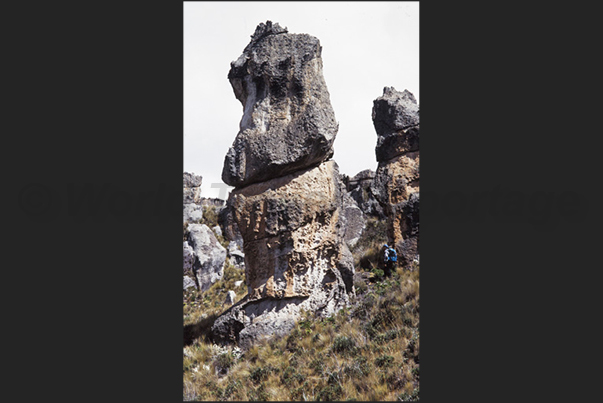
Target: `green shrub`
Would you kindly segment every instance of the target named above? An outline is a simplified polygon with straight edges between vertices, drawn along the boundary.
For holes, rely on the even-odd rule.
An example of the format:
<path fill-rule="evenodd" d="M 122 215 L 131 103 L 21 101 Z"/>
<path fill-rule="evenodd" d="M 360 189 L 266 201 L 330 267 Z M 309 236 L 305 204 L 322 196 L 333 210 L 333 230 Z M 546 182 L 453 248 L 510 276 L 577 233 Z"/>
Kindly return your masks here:
<path fill-rule="evenodd" d="M 399 395 L 398 396 L 397 401 L 418 401 L 419 399 L 419 390 L 420 389 L 416 388 L 410 394 L 405 392 L 404 392 Z"/>
<path fill-rule="evenodd" d="M 302 385 L 300 387 L 292 389 L 290 393 L 291 395 L 291 400 L 294 401 L 305 401 L 307 396 L 306 393 L 308 391 L 309 387 L 308 381 L 304 381 Z"/>
<path fill-rule="evenodd" d="M 400 336 L 401 332 L 395 328 L 384 333 L 381 333 L 377 334 L 372 338 L 376 343 L 383 344 L 387 342 L 395 339 Z"/>
<path fill-rule="evenodd" d="M 289 387 L 290 386 L 296 383 L 300 383 L 304 380 L 304 376 L 298 373 L 294 367 L 290 366 L 288 366 L 283 372 L 280 377 L 280 381 L 285 385 Z"/>
<path fill-rule="evenodd" d="M 240 389 L 242 384 L 239 380 L 234 380 L 229 383 L 224 390 L 223 394 L 224 398 L 229 398 L 234 395 L 236 396 L 236 392 Z"/>
<path fill-rule="evenodd" d="M 378 367 L 384 367 L 386 368 L 391 366 L 394 360 L 394 357 L 390 355 L 383 355 L 381 356 L 376 358 L 375 361 L 375 365 Z"/>
<path fill-rule="evenodd" d="M 346 336 L 339 336 L 334 339 L 332 347 L 332 351 L 339 353 L 352 353 L 356 350 L 356 345 L 355 341 L 351 338 Z"/>
<path fill-rule="evenodd" d="M 360 357 L 355 358 L 352 363 L 344 367 L 344 373 L 356 379 L 369 375 L 371 371 L 371 366 L 366 357 L 362 356 L 358 356 Z"/>
<path fill-rule="evenodd" d="M 310 362 L 309 367 L 311 369 L 318 375 L 323 375 L 325 366 L 324 365 L 324 357 L 321 356 L 323 355 L 318 355 L 320 356 L 316 357 Z"/>
<path fill-rule="evenodd" d="M 337 384 L 333 385 L 328 385 L 322 388 L 319 392 L 317 397 L 317 401 L 337 401 L 342 395 L 343 391 L 341 385 Z"/>
<path fill-rule="evenodd" d="M 233 356 L 230 352 L 224 352 L 226 353 L 219 354 L 214 361 L 214 366 L 219 374 L 226 374 L 233 364 L 235 360 Z"/>
<path fill-rule="evenodd" d="M 379 280 L 382 279 L 384 275 L 384 271 L 380 269 L 376 268 L 372 270 L 372 272 L 375 276 L 374 278 L 375 280 Z"/>
<path fill-rule="evenodd" d="M 309 320 L 302 320 L 298 322 L 299 328 L 302 329 L 305 334 L 310 334 L 312 331 L 312 322 Z"/>
<path fill-rule="evenodd" d="M 258 388 L 254 390 L 254 389 L 249 390 L 247 394 L 247 397 L 249 401 L 268 401 L 270 397 L 265 388 L 264 384 L 261 384 Z"/>
<path fill-rule="evenodd" d="M 251 381 L 257 384 L 267 379 L 271 372 L 278 372 L 278 368 L 276 368 L 270 365 L 268 365 L 263 367 L 258 367 L 251 371 L 249 377 Z"/>

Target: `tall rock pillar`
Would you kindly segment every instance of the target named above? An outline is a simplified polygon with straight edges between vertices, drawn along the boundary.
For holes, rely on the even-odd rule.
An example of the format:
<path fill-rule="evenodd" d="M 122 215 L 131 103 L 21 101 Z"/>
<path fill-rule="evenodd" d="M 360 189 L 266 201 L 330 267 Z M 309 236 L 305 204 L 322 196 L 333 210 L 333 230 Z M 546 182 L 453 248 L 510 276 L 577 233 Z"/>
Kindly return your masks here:
<path fill-rule="evenodd" d="M 413 94 L 406 90 L 400 92 L 391 87 L 385 87 L 383 95 L 374 100 L 372 115 L 374 126 L 378 137 L 376 151 L 378 166 L 371 188 L 371 192 L 383 208 L 388 221 L 387 232 L 389 245 L 394 245 L 398 253 L 400 265 L 409 265 L 418 255 L 419 223 L 419 107 Z"/>
<path fill-rule="evenodd" d="M 240 129 L 225 158 L 222 179 L 234 188 L 226 205 L 243 238 L 247 296 L 220 316 L 211 329 L 216 342 L 235 342 L 244 347 L 260 337 L 283 334 L 293 327 L 302 310 L 314 311 L 326 317 L 349 303 L 349 296 L 354 293 L 352 281 L 354 270 L 351 254 L 344 241 L 343 201 L 345 192 L 336 163 L 330 159 L 333 154 L 333 144 L 338 128 L 322 72 L 321 46 L 318 39 L 306 34 L 289 34 L 286 29 L 269 22 L 259 25 L 241 56 L 232 63 L 228 76 L 236 97 L 244 107 Z"/>

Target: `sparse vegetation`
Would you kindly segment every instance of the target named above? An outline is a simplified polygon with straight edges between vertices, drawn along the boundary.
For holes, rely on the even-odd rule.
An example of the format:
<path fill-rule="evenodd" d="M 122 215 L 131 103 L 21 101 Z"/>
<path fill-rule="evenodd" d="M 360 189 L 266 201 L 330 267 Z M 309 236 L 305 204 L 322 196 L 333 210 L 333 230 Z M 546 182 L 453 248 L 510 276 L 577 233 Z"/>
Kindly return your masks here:
<path fill-rule="evenodd" d="M 256 401 L 344 401 L 348 400 L 369 401 L 413 401 L 419 398 L 419 266 L 415 263 L 410 270 L 397 268 L 392 278 L 385 279 L 376 275 L 379 250 L 385 239 L 385 226 L 376 220 L 369 219 L 367 230 L 354 249 L 357 272 L 366 274 L 355 279 L 357 294 L 351 306 L 328 318 L 316 318 L 312 312 L 305 312 L 292 331 L 285 337 L 262 340 L 244 352 L 232 346 L 220 347 L 213 344 L 209 337 L 209 329 L 217 316 L 225 309 L 222 305 L 228 290 L 233 289 L 239 301 L 246 293 L 245 283 L 234 288 L 234 281 L 244 280 L 244 272 L 227 263 L 223 278 L 204 293 L 194 291 L 186 292 L 184 306 L 185 342 L 183 361 L 184 400 Z M 370 264 L 364 268 L 359 263 L 364 260 Z"/>
<path fill-rule="evenodd" d="M 368 216 L 367 218 L 366 227 L 357 243 L 351 249 L 354 256 L 354 262 L 356 269 L 360 268 L 366 271 L 371 271 L 375 269 L 382 269 L 382 255 L 381 248 L 383 244 L 387 242 L 386 227 L 386 221 L 374 217 Z"/>
<path fill-rule="evenodd" d="M 203 206 L 203 216 L 202 220 L 199 221 L 199 223 L 204 224 L 211 228 L 217 225 L 218 225 L 218 214 L 215 206 Z"/>

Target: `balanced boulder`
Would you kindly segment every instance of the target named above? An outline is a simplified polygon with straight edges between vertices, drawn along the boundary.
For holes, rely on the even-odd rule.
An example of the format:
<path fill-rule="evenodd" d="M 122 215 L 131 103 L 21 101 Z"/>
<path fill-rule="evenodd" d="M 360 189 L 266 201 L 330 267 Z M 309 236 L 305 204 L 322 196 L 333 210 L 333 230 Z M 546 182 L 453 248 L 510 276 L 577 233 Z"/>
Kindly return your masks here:
<path fill-rule="evenodd" d="M 237 61 L 233 62 L 228 76 L 236 96 L 243 104 L 243 116 L 237 136 L 225 159 L 222 177 L 224 182 L 235 187 L 231 192 L 221 219 L 226 239 L 239 233 L 243 242 L 247 295 L 217 318 L 212 327 L 213 341 L 221 343 L 236 343 L 246 348 L 259 338 L 283 334 L 291 329 L 303 310 L 316 312 L 320 316 L 329 316 L 347 305 L 354 294 L 353 279 L 354 273 L 353 260 L 346 244 L 346 223 L 357 220 L 359 211 L 346 212 L 345 189 L 335 162 L 329 159 L 333 154 L 332 146 L 338 129 L 322 73 L 321 47 L 318 39 L 306 34 L 289 34 L 286 29 L 269 21 L 258 26 L 249 44 Z M 350 224 L 348 241 L 353 241 L 362 225 L 356 223 L 355 228 Z M 353 200 L 349 198 L 348 203 L 351 211 Z"/>
<path fill-rule="evenodd" d="M 306 34 L 289 34 L 286 29 L 269 22 L 259 24 L 250 42 L 236 61 L 232 62 L 228 76 L 236 97 L 242 104 L 244 113 L 240 123 L 240 130 L 225 158 L 222 179 L 226 184 L 239 187 L 281 176 L 323 162 L 333 155 L 332 147 L 338 128 L 322 72 L 321 46 L 318 39 Z"/>
<path fill-rule="evenodd" d="M 371 193 L 381 205 L 386 216 L 388 224 L 387 229 L 388 243 L 396 247 L 401 265 L 409 265 L 418 255 L 419 221 L 419 107 L 413 94 L 406 90 L 400 92 L 391 87 L 385 87 L 382 96 L 374 100 L 372 115 L 374 126 L 378 136 L 376 154 L 379 164 L 370 189 Z"/>

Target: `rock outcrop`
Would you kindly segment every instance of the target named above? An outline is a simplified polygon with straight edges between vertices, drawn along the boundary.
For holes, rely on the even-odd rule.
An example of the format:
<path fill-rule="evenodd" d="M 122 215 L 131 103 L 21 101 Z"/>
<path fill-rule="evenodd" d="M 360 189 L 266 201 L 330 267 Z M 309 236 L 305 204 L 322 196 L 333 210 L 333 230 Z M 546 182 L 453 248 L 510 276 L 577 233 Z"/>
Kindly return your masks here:
<path fill-rule="evenodd" d="M 363 212 L 356 202 L 345 189 L 342 193 L 343 198 L 342 215 L 342 225 L 344 228 L 344 240 L 349 247 L 353 247 L 359 239 L 366 226 L 366 219 Z"/>
<path fill-rule="evenodd" d="M 201 189 L 202 177 L 193 173 L 183 172 L 183 223 L 197 223 L 203 220 L 203 209 L 201 204 L 202 200 L 201 193 Z"/>
<path fill-rule="evenodd" d="M 366 215 L 376 217 L 382 219 L 386 218 L 382 208 L 380 204 L 371 192 L 371 186 L 376 173 L 368 168 L 358 173 L 353 178 L 346 178 L 346 187 L 351 197 L 356 203 L 362 212 Z"/>
<path fill-rule="evenodd" d="M 223 276 L 223 270 L 226 257 L 226 249 L 218 241 L 211 229 L 205 225 L 199 223 L 203 218 L 203 212 L 201 190 L 202 177 L 191 173 L 184 172 L 183 177 L 183 222 L 187 224 L 184 234 L 183 253 L 183 286 L 185 290 L 194 285 L 197 290 L 205 291 L 215 282 Z"/>
<path fill-rule="evenodd" d="M 184 289 L 188 288 L 192 285 L 199 289 L 194 269 L 195 258 L 193 250 L 190 246 L 187 241 L 184 241 L 183 250 L 183 267 L 184 285 Z"/>
<path fill-rule="evenodd" d="M 241 56 L 231 66 L 228 76 L 236 97 L 242 103 L 244 114 L 240 124 L 240 130 L 225 158 L 222 179 L 226 184 L 238 187 L 282 176 L 313 165 L 317 165 L 331 157 L 333 153 L 332 147 L 338 128 L 322 72 L 321 46 L 318 39 L 306 34 L 290 34 L 283 28 L 269 21 L 259 25 Z"/>
<path fill-rule="evenodd" d="M 203 208 L 201 205 L 194 203 L 189 203 L 187 204 L 183 204 L 183 223 L 197 223 L 202 222 L 203 218 Z"/>
<path fill-rule="evenodd" d="M 236 187 L 231 192 L 221 219 L 225 236 L 234 236 L 235 227 L 243 241 L 247 295 L 218 318 L 212 327 L 213 340 L 220 343 L 235 342 L 245 348 L 261 337 L 283 334 L 292 328 L 303 308 L 327 317 L 349 303 L 349 296 L 354 294 L 353 281 L 354 269 L 351 254 L 345 242 L 347 221 L 353 221 L 353 212 L 345 219 L 345 188 L 340 179 L 337 164 L 329 159 L 333 153 L 332 147 L 337 131 L 337 126 L 322 73 L 321 47 L 317 38 L 304 34 L 290 34 L 278 25 L 269 22 L 258 25 L 251 41 L 237 61 L 233 62 L 228 76 L 237 98 L 243 103 L 244 112 L 239 132 L 225 159 L 223 174 L 223 182 Z M 350 229 L 350 241 L 358 230 Z"/>
<path fill-rule="evenodd" d="M 226 305 L 233 305 L 236 298 L 236 294 L 234 291 L 230 290 L 227 293 L 225 300 L 223 304 Z"/>
<path fill-rule="evenodd" d="M 243 245 L 243 239 L 236 223 L 234 220 L 231 207 L 229 204 L 230 198 L 226 203 L 225 207 L 219 211 L 218 218 L 218 223 L 221 228 L 224 239 L 230 242 L 235 244 L 238 249 L 242 249 Z"/>
<path fill-rule="evenodd" d="M 184 276 L 183 279 L 183 290 L 188 290 L 186 289 L 196 287 L 196 285 L 194 281 L 191 277 L 187 276 Z"/>
<path fill-rule="evenodd" d="M 379 163 L 378 168 L 370 188 L 371 192 L 383 208 L 388 221 L 388 243 L 394 245 L 397 250 L 400 264 L 407 265 L 418 256 L 419 218 L 419 107 L 414 96 L 407 90 L 400 92 L 391 87 L 385 87 L 383 95 L 375 100 L 372 114 L 374 126 L 378 136 L 376 151 L 376 156 Z"/>
<path fill-rule="evenodd" d="M 226 249 L 219 243 L 212 230 L 207 226 L 203 224 L 190 224 L 188 227 L 188 236 L 184 246 L 185 252 L 185 258 L 189 247 L 194 260 L 192 269 L 197 287 L 200 291 L 206 291 L 214 283 L 223 277 L 224 264 L 226 259 Z"/>
<path fill-rule="evenodd" d="M 195 203 L 197 204 L 201 202 L 201 192 L 202 176 L 196 175 L 191 173 L 183 172 L 183 204 Z"/>
<path fill-rule="evenodd" d="M 227 250 L 229 259 L 233 266 L 239 269 L 244 269 L 245 267 L 244 260 L 245 262 L 245 257 L 244 253 L 240 249 L 239 245 L 234 241 L 229 242 Z M 241 247 L 242 249 L 242 242 Z"/>

